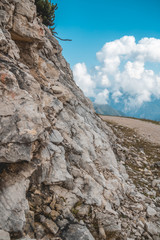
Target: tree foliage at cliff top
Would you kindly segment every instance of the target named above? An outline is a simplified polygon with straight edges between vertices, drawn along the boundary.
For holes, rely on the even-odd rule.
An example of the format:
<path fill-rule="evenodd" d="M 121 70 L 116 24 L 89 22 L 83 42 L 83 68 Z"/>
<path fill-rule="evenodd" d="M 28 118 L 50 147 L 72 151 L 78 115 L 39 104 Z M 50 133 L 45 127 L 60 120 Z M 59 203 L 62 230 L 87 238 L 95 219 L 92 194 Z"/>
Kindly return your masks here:
<path fill-rule="evenodd" d="M 42 20 L 43 24 L 51 28 L 52 33 L 55 28 L 54 26 L 55 22 L 54 24 L 55 16 L 55 11 L 57 8 L 57 4 L 50 3 L 52 2 L 48 0 L 35 0 L 35 3 L 37 7 L 37 12 L 39 17 L 40 15 L 42 18 Z"/>

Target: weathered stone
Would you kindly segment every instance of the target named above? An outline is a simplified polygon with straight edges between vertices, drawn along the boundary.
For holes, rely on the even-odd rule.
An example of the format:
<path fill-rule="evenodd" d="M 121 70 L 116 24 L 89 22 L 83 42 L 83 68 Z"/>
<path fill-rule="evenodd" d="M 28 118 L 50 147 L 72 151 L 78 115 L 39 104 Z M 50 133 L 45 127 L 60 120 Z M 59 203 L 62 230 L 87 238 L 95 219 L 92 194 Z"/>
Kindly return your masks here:
<path fill-rule="evenodd" d="M 111 237 L 115 237 L 119 236 L 121 229 L 121 224 L 117 217 L 117 216 L 101 213 L 97 213 L 97 217 L 99 225 L 102 226 L 103 226 L 106 236 Z"/>
<path fill-rule="evenodd" d="M 148 233 L 152 235 L 158 235 L 159 232 L 160 234 L 160 228 L 159 231 L 157 227 L 154 223 L 150 222 L 146 222 L 145 226 Z"/>
<path fill-rule="evenodd" d="M 83 217 L 89 214 L 90 208 L 89 206 L 85 205 L 81 204 L 83 205 L 81 205 L 77 207 L 76 208 L 77 212 L 78 210 L 78 215 Z"/>
<path fill-rule="evenodd" d="M 43 221 L 44 226 L 45 226 L 54 234 L 56 234 L 57 233 L 59 229 L 57 225 L 51 220 L 49 219 L 45 219 L 44 223 Z"/>
<path fill-rule="evenodd" d="M 45 206 L 43 209 L 43 212 L 47 215 L 49 215 L 51 212 L 52 211 L 50 207 L 49 206 Z"/>
<path fill-rule="evenodd" d="M 62 234 L 64 239 L 67 240 L 83 239 L 84 240 L 94 240 L 93 236 L 91 234 L 88 229 L 84 226 L 83 226 L 76 224 L 72 225 L 74 224 L 71 224 L 68 229 L 67 231 Z"/>
<path fill-rule="evenodd" d="M 154 179 L 152 182 L 152 187 L 155 187 L 160 184 L 160 179 Z"/>
<path fill-rule="evenodd" d="M 19 1 L 21 2 L 17 2 L 15 9 L 16 14 L 19 14 L 27 17 L 30 22 L 34 22 L 33 21 L 36 16 L 36 6 L 34 4 L 33 5 L 31 1 L 27 1 L 27 2 L 24 0 Z"/>
<path fill-rule="evenodd" d="M 1 48 L 5 45 L 7 44 L 7 40 L 3 33 L 2 29 L 0 29 L 0 46 Z"/>
<path fill-rule="evenodd" d="M 157 162 L 153 165 L 157 168 L 160 168 L 160 160 L 159 162 Z"/>
<path fill-rule="evenodd" d="M 0 240 L 10 240 L 10 237 L 9 233 L 2 230 L 0 230 Z"/>
<path fill-rule="evenodd" d="M 143 207 L 144 208 L 142 204 L 137 204 L 135 205 L 131 205 L 130 208 L 134 209 L 132 210 L 143 211 Z"/>
<path fill-rule="evenodd" d="M 33 239 L 31 239 L 28 235 L 24 237 L 19 239 L 20 240 L 37 240 L 32 238 Z"/>
<path fill-rule="evenodd" d="M 36 239 L 40 239 L 44 237 L 45 235 L 45 227 L 41 224 L 37 222 L 35 224 L 35 229 Z"/>
<path fill-rule="evenodd" d="M 50 215 L 53 221 L 57 220 L 56 219 L 59 215 L 59 213 L 57 211 L 53 210 L 50 212 Z"/>
<path fill-rule="evenodd" d="M 150 217 L 154 217 L 156 214 L 155 208 L 154 210 L 152 207 L 148 206 L 147 209 L 147 216 Z"/>
<path fill-rule="evenodd" d="M 146 232 L 144 233 L 143 234 L 143 235 L 145 238 L 146 239 L 152 240 L 153 239 L 150 235 L 150 234 Z"/>
<path fill-rule="evenodd" d="M 25 222 L 25 211 L 28 210 L 28 204 L 26 198 L 26 191 L 28 187 L 28 181 L 27 179 L 27 183 L 23 178 L 19 179 L 9 177 L 11 178 L 6 181 L 7 182 L 3 182 L 3 187 L 0 192 L 0 228 L 1 228 L 7 231 L 22 231 L 23 226 Z"/>
<path fill-rule="evenodd" d="M 65 160 L 65 151 L 63 147 L 62 146 L 57 149 L 54 146 L 53 150 L 57 151 L 54 156 L 50 160 L 52 163 L 50 167 L 49 171 L 46 176 L 46 181 L 45 179 L 46 184 L 58 183 L 59 182 L 64 182 L 68 180 L 72 179 L 72 177 L 69 173 L 67 169 L 67 164 Z M 51 144 L 50 145 L 51 147 Z M 53 145 L 52 146 L 53 148 Z"/>
<path fill-rule="evenodd" d="M 55 130 L 53 130 L 50 136 L 50 141 L 55 144 L 58 144 L 62 142 L 63 140 L 63 138 L 59 131 Z"/>
<path fill-rule="evenodd" d="M 50 204 L 51 209 L 54 210 L 55 208 L 56 200 L 54 198 Z"/>
<path fill-rule="evenodd" d="M 57 221 L 57 225 L 61 228 L 62 231 L 68 224 L 69 226 L 69 221 L 66 219 L 58 219 Z"/>
<path fill-rule="evenodd" d="M 44 35 L 44 29 L 38 24 L 37 19 L 34 19 L 34 21 L 29 23 L 26 17 L 19 14 L 18 14 L 14 16 L 14 22 L 13 27 L 11 33 L 13 41 L 14 40 L 22 41 L 27 42 L 40 41 Z"/>
<path fill-rule="evenodd" d="M 99 236 L 100 238 L 105 240 L 106 238 L 106 234 L 104 229 L 101 225 L 99 228 Z"/>
<path fill-rule="evenodd" d="M 33 230 L 35 226 L 34 225 L 34 212 L 32 211 L 28 211 L 26 214 L 26 223 L 24 227 L 24 232 L 28 234 L 29 234 L 30 237 L 34 238 L 34 231 Z"/>
<path fill-rule="evenodd" d="M 159 240 L 159 236 L 153 236 L 153 240 Z"/>

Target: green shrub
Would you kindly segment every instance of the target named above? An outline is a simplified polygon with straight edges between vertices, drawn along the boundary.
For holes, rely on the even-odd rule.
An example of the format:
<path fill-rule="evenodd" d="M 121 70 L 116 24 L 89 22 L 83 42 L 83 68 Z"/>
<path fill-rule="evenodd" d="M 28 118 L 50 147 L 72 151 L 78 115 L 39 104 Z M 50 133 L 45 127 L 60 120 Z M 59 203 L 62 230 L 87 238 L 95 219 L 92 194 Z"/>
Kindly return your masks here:
<path fill-rule="evenodd" d="M 50 1 L 48 0 L 35 0 L 35 3 L 37 7 L 37 12 L 39 17 L 40 16 L 42 19 L 43 24 L 50 28 L 53 34 L 54 29 L 55 29 L 54 25 L 55 15 L 55 11 L 57 8 L 57 4 L 55 4 L 51 3 L 51 0 Z"/>

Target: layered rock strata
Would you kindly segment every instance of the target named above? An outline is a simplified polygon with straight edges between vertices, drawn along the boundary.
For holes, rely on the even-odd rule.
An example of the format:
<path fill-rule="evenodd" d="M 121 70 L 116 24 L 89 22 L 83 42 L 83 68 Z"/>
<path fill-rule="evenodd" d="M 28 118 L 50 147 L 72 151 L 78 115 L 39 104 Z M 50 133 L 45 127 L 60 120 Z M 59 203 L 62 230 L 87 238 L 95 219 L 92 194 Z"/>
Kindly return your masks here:
<path fill-rule="evenodd" d="M 91 102 L 86 98 L 81 90 L 75 84 L 69 65 L 62 56 L 62 49 L 58 42 L 51 34 L 49 29 L 43 25 L 37 15 L 34 0 L 1 0 L 0 5 L 0 135 L 0 239 L 39 239 L 48 240 L 52 239 L 76 240 L 81 239 L 85 240 L 104 239 L 160 239 L 160 230 L 158 226 L 159 208 L 155 206 L 152 201 L 147 203 L 146 197 L 138 192 L 133 184 L 128 180 L 128 176 L 123 165 L 117 159 L 112 149 L 110 142 L 114 135 L 110 129 L 94 112 Z M 128 211 L 122 207 L 126 204 L 133 207 Z M 127 222 L 131 223 L 131 227 L 127 229 Z"/>

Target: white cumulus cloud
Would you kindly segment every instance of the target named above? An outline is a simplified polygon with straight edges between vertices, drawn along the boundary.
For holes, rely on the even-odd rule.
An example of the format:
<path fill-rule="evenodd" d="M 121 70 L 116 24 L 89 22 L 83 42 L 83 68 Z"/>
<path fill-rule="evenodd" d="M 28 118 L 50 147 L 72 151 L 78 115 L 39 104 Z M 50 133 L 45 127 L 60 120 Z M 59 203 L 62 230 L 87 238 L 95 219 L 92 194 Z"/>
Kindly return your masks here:
<path fill-rule="evenodd" d="M 91 97 L 95 95 L 94 92 L 95 84 L 91 77 L 91 76 L 87 71 L 87 69 L 85 63 L 76 63 L 78 64 L 74 65 L 73 70 L 74 79 L 77 84 L 83 91 L 86 96 Z"/>
<path fill-rule="evenodd" d="M 121 101 L 122 98 L 127 107 L 134 107 L 142 105 L 144 102 L 151 101 L 152 97 L 160 98 L 160 69 L 158 72 L 157 68 L 154 68 L 154 63 L 159 64 L 160 68 L 160 39 L 152 38 L 144 38 L 137 42 L 133 36 L 125 36 L 121 38 L 111 42 L 107 42 L 102 48 L 96 55 L 99 62 L 95 67 L 95 72 L 93 77 L 87 73 L 87 69 L 84 63 L 75 65 L 73 70 L 76 82 L 82 89 L 87 96 L 93 96 L 96 91 L 95 102 L 100 103 L 107 103 L 111 97 L 116 103 Z"/>
<path fill-rule="evenodd" d="M 143 60 L 143 61 L 160 62 L 160 39 L 150 38 L 144 38 L 140 40 L 136 46 L 135 52 L 137 53 L 137 59 Z"/>
<path fill-rule="evenodd" d="M 113 98 L 115 102 L 118 103 L 119 102 L 119 98 L 122 96 L 122 93 L 118 90 L 112 93 L 112 100 Z"/>
<path fill-rule="evenodd" d="M 95 103 L 100 104 L 107 104 L 108 102 L 107 101 L 109 97 L 109 91 L 106 89 L 105 88 L 102 92 L 98 93 L 95 99 Z"/>

